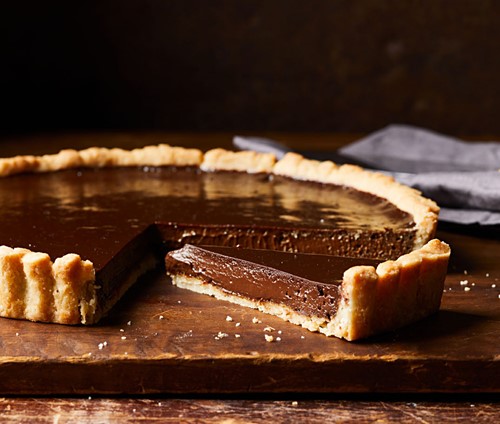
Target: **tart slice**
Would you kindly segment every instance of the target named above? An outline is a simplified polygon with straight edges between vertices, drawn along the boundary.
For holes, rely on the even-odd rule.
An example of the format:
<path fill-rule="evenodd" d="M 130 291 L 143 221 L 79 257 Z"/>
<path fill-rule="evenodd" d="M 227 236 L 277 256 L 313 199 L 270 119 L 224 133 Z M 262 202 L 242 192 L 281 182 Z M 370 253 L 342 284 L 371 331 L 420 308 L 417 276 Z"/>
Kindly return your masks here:
<path fill-rule="evenodd" d="M 395 261 L 384 261 L 313 254 L 290 253 L 265 250 L 186 245 L 182 248 L 168 253 L 165 260 L 167 272 L 176 286 L 256 309 L 329 336 L 336 336 L 350 341 L 398 328 L 428 316 L 439 309 L 450 252 L 448 245 L 437 240 L 432 240 L 421 248 L 400 257 Z"/>

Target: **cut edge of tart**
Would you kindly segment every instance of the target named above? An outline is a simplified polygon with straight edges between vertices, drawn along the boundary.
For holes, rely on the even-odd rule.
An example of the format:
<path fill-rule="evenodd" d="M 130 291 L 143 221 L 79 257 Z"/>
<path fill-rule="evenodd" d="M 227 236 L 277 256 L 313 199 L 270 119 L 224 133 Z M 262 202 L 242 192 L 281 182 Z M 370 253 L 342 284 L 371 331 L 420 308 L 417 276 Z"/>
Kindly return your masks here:
<path fill-rule="evenodd" d="M 131 150 L 100 148 L 95 147 L 79 151 L 68 149 L 55 154 L 39 156 L 20 156 L 0 159 L 0 177 L 24 173 L 51 172 L 74 168 L 89 168 L 139 166 L 153 166 L 197 167 L 204 172 L 221 171 L 233 171 L 247 173 L 265 173 L 294 179 L 346 186 L 384 198 L 401 210 L 411 215 L 415 224 L 414 249 L 419 249 L 435 235 L 439 208 L 434 202 L 425 198 L 417 191 L 398 183 L 392 178 L 350 165 L 337 165 L 332 162 L 320 162 L 306 159 L 294 153 L 287 154 L 282 160 L 276 161 L 274 155 L 251 152 L 233 152 L 218 148 L 204 153 L 197 149 L 190 149 L 162 144 Z M 23 246 L 14 248 L 3 246 L 0 250 L 0 316 L 7 317 L 65 324 L 92 324 L 97 322 L 116 302 L 130 285 L 143 273 L 155 265 L 138 264 L 139 271 L 133 272 L 125 279 L 104 306 L 100 304 L 99 283 L 96 279 L 96 272 L 91 261 L 82 259 L 78 254 L 71 252 L 52 261 L 47 253 L 30 251 Z"/>
<path fill-rule="evenodd" d="M 348 258 L 341 259 L 339 265 L 332 262 L 332 266 L 344 267 L 342 277 L 338 282 L 328 284 L 318 281 L 312 281 L 276 268 L 249 260 L 243 252 L 253 252 L 247 249 L 214 249 L 210 247 L 186 245 L 182 248 L 168 253 L 166 257 L 167 272 L 176 286 L 270 314 L 314 332 L 319 332 L 327 336 L 334 336 L 351 341 L 396 329 L 431 315 L 439 310 L 451 248 L 445 243 L 435 239 L 422 247 L 393 261 L 381 261 L 376 267 L 372 265 L 359 265 L 349 266 Z M 282 255 L 292 255 L 297 262 L 311 267 L 310 258 L 326 255 L 278 253 Z M 311 307 L 304 311 L 304 302 L 309 302 Z M 249 287 L 256 284 L 255 290 Z M 213 264 L 213 268 L 206 264 Z"/>

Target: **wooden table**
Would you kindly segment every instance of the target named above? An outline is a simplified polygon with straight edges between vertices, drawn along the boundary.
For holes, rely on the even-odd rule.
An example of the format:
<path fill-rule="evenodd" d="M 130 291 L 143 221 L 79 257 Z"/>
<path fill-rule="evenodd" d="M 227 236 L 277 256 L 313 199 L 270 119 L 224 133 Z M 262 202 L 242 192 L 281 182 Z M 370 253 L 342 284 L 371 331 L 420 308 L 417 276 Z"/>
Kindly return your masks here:
<path fill-rule="evenodd" d="M 456 380 L 449 391 L 442 388 L 432 392 L 428 373 L 424 380 L 427 390 L 416 390 L 414 381 L 402 391 L 395 390 L 391 393 L 381 390 L 364 393 L 351 393 L 358 390 L 333 390 L 315 394 L 307 383 L 295 391 L 261 394 L 257 393 L 205 394 L 145 394 L 135 393 L 131 396 L 85 394 L 54 397 L 49 392 L 42 397 L 34 397 L 28 392 L 19 397 L 20 383 L 12 382 L 13 394 L 6 393 L 0 401 L 0 412 L 2 416 L 18 422 L 66 422 L 150 421 L 171 422 L 197 420 L 239 422 L 297 422 L 301 419 L 313 422 L 352 420 L 356 422 L 390 421 L 405 422 L 459 422 L 492 422 L 500 416 L 498 375 L 500 306 L 500 232 L 440 225 L 438 237 L 451 244 L 453 253 L 443 299 L 442 311 L 429 325 L 435 325 L 434 334 L 428 334 L 428 329 L 416 339 L 412 336 L 405 341 L 405 333 L 399 333 L 377 339 L 374 343 L 383 351 L 390 352 L 391 344 L 399 338 L 417 352 L 433 340 L 437 343 L 456 333 L 475 343 L 473 355 L 464 365 L 472 368 L 456 372 L 468 380 L 463 390 L 458 390 Z M 160 142 L 206 149 L 217 146 L 230 147 L 231 134 L 100 133 L 25 137 L 4 137 L 0 145 L 0 155 L 51 153 L 66 147 L 82 148 L 95 145 L 129 148 Z M 306 134 L 268 134 L 296 149 L 330 151 L 356 137 L 352 135 Z M 13 321 L 4 321 L 4 327 L 22 325 Z M 315 343 L 326 343 L 319 335 L 310 339 Z M 287 331 L 296 332 L 300 330 L 286 323 Z M 418 324 L 406 334 L 419 333 Z M 492 344 L 483 345 L 489 336 Z M 20 369 L 19 382 L 24 377 Z M 468 279 L 467 287 L 460 284 Z"/>

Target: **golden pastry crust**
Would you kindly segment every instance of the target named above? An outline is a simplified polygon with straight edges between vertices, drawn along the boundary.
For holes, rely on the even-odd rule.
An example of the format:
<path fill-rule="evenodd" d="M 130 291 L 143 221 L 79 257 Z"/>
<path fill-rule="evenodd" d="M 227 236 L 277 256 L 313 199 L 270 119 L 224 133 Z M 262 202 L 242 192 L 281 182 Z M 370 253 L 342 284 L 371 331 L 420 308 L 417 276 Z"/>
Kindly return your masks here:
<path fill-rule="evenodd" d="M 81 167 L 102 167 L 125 166 L 199 166 L 203 159 L 203 153 L 197 149 L 189 149 L 161 144 L 154 146 L 148 146 L 132 150 L 127 150 L 116 148 L 102 148 L 94 147 L 79 151 L 70 149 L 63 150 L 56 154 L 37 156 L 18 156 L 11 158 L 0 158 L 0 177 L 27 172 L 48 172 Z"/>
<path fill-rule="evenodd" d="M 335 318 L 325 326 L 322 326 L 317 330 L 327 335 L 332 335 L 350 340 L 354 340 L 398 328 L 426 317 L 439 310 L 450 253 L 450 247 L 445 243 L 435 239 L 420 248 L 395 260 L 380 263 L 376 269 L 370 266 L 353 267 L 345 272 L 341 289 L 341 301 Z"/>
<path fill-rule="evenodd" d="M 258 310 L 276 316 L 312 331 L 353 341 L 387 331 L 396 329 L 430 315 L 439 309 L 450 252 L 450 248 L 447 244 L 437 240 L 432 240 L 420 249 L 399 258 L 395 261 L 387 261 L 380 264 L 376 269 L 371 266 L 356 266 L 345 271 L 340 288 L 341 294 L 337 312 L 330 320 L 317 316 L 306 316 L 297 312 L 286 305 L 259 299 L 252 299 L 227 292 L 219 287 L 200 278 L 174 273 L 170 274 L 174 285 L 199 293 L 211 295 L 216 298 Z"/>
<path fill-rule="evenodd" d="M 435 236 L 438 220 L 439 208 L 435 202 L 422 196 L 420 192 L 397 182 L 391 177 L 375 172 L 368 171 L 354 165 L 338 165 L 329 161 L 322 162 L 306 159 L 300 155 L 293 153 L 289 153 L 276 164 L 273 170 L 274 174 L 290 177 L 296 179 L 348 186 L 386 199 L 401 210 L 411 215 L 416 225 L 415 249 L 421 247 Z"/>
<path fill-rule="evenodd" d="M 19 248 L 12 249 L 6 246 L 0 246 L 0 316 L 5 317 L 66 324 L 92 323 L 97 304 L 94 267 L 90 261 L 82 260 L 77 254 L 68 254 L 52 262 L 47 254 Z"/>
<path fill-rule="evenodd" d="M 276 159 L 274 155 L 269 153 L 260 153 L 252 151 L 245 151 L 235 152 L 217 148 L 209 151 L 205 153 L 203 162 L 200 167 L 203 171 L 236 171 L 252 173 L 271 173 L 273 169 Z"/>

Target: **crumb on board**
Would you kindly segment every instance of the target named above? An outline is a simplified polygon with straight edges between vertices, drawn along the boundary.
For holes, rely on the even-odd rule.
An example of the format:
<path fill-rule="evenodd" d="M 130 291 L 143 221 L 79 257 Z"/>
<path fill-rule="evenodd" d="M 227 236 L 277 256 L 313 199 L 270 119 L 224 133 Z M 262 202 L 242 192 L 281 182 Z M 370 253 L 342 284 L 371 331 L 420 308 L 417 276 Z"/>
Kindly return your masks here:
<path fill-rule="evenodd" d="M 233 321 L 233 318 L 232 317 L 228 315 L 227 317 L 226 315 L 226 321 L 231 322 Z"/>
<path fill-rule="evenodd" d="M 461 285 L 463 286 L 468 284 L 468 280 L 462 280 L 460 281 L 460 285 Z"/>
<path fill-rule="evenodd" d="M 263 322 L 262 321 L 255 317 L 252 318 L 252 323 L 254 324 L 258 324 Z"/>
<path fill-rule="evenodd" d="M 132 322 L 132 321 L 129 320 L 127 323 L 128 326 L 131 326 Z"/>
<path fill-rule="evenodd" d="M 239 322 L 238 321 L 235 325 L 235 327 L 240 327 L 241 323 Z"/>
<path fill-rule="evenodd" d="M 239 338 L 242 336 L 239 334 L 235 334 L 235 338 Z"/>
<path fill-rule="evenodd" d="M 214 337 L 215 340 L 219 340 L 223 338 L 229 337 L 229 334 L 228 333 L 220 332 Z"/>
<path fill-rule="evenodd" d="M 264 335 L 266 342 L 274 342 L 274 337 L 272 335 L 266 334 L 265 333 L 265 337 Z"/>
<path fill-rule="evenodd" d="M 464 287 L 464 291 L 468 292 L 469 291 L 472 289 L 469 287 Z"/>
<path fill-rule="evenodd" d="M 263 330 L 265 332 L 271 332 L 275 330 L 274 328 L 270 326 L 266 326 Z"/>

